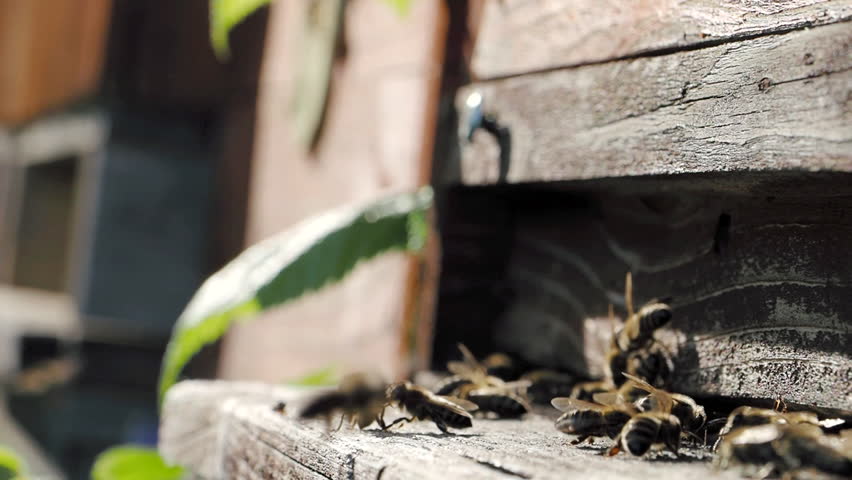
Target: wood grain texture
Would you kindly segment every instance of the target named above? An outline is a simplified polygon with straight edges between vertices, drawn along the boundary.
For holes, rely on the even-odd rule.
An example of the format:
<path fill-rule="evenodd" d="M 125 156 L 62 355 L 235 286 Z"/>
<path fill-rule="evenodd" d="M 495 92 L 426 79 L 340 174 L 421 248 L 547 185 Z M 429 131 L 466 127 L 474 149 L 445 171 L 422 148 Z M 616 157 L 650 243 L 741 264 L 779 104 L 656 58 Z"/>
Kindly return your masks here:
<path fill-rule="evenodd" d="M 637 304 L 655 297 L 673 296 L 674 320 L 657 336 L 672 351 L 675 367 L 672 389 L 696 396 L 732 399 L 771 400 L 780 396 L 795 404 L 852 411 L 852 273 L 852 257 L 845 246 L 852 244 L 852 200 L 848 186 L 852 177 L 840 174 L 832 182 L 820 184 L 825 196 L 802 196 L 790 189 L 786 196 L 702 192 L 653 193 L 612 195 L 609 191 L 567 195 L 520 194 L 514 202 L 513 240 L 506 277 L 514 299 L 492 325 L 494 346 L 512 352 L 534 363 L 599 376 L 606 374 L 603 359 L 611 326 L 605 317 L 610 302 L 624 315 L 623 281 L 626 270 L 632 271 Z"/>
<path fill-rule="evenodd" d="M 607 458 L 602 456 L 603 444 L 582 448 L 571 447 L 568 443 L 575 437 L 556 432 L 551 417 L 533 414 L 522 420 L 475 420 L 472 428 L 455 435 L 443 435 L 430 423 L 411 424 L 391 432 L 345 430 L 329 434 L 321 421 L 301 422 L 292 417 L 294 409 L 286 418 L 272 411 L 271 406 L 281 398 L 294 398 L 294 392 L 269 386 L 216 382 L 184 382 L 175 386 L 167 396 L 161 426 L 160 451 L 167 460 L 184 464 L 204 478 L 284 479 L 452 479 L 461 478 L 516 479 L 520 478 L 555 479 L 570 475 L 589 479 L 642 478 L 656 477 L 664 480 L 694 476 L 698 478 L 710 475 L 709 454 L 688 449 L 682 452 L 680 462 L 662 454 L 659 462 L 624 457 Z M 717 478 L 738 478 L 731 473 L 720 473 Z M 193 435 L 174 435 L 178 431 Z"/>
<path fill-rule="evenodd" d="M 767 36 L 701 49 L 549 72 L 472 85 L 460 91 L 456 102 L 462 112 L 461 181 L 471 185 L 585 179 L 625 176 L 706 172 L 800 170 L 852 171 L 852 24 L 847 22 L 778 35 Z M 474 91 L 484 95 L 484 112 L 508 133 L 502 140 L 509 165 L 501 165 L 497 138 L 484 130 L 476 130 L 471 143 L 466 140 L 470 112 L 464 110 L 465 99 Z"/>
<path fill-rule="evenodd" d="M 594 63 L 625 57 L 654 54 L 660 51 L 690 48 L 852 19 L 852 3 L 848 0 L 791 0 L 772 2 L 756 0 L 743 0 L 720 2 L 709 0 L 492 0 L 485 4 L 471 68 L 476 78 L 488 79 L 581 64 Z"/>

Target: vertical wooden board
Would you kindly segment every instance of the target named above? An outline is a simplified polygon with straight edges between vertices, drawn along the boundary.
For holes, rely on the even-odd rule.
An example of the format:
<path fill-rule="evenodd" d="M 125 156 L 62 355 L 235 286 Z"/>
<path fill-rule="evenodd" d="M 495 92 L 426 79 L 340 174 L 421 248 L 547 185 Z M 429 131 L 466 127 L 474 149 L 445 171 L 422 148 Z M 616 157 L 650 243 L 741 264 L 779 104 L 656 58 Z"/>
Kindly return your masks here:
<path fill-rule="evenodd" d="M 611 0 L 494 0 L 486 2 L 472 64 L 473 74 L 479 79 L 488 79 L 575 65 L 593 63 L 669 50 L 682 49 L 849 20 L 852 16 L 852 2 L 845 0 L 798 0 L 779 2 L 747 0 L 733 2 L 656 0 L 627 1 Z"/>
<path fill-rule="evenodd" d="M 293 67 L 300 49 L 296 20 L 305 17 L 298 12 L 307 6 L 307 2 L 280 2 L 272 7 L 259 102 L 258 129 L 250 195 L 246 243 L 255 243 L 306 217 L 346 202 L 366 200 L 393 191 L 412 189 L 424 181 L 422 163 L 431 153 L 430 125 L 434 122 L 434 103 L 442 62 L 440 46 L 446 22 L 440 2 L 414 2 L 410 14 L 402 18 L 383 2 L 357 1 L 346 4 L 344 54 L 336 61 L 327 111 L 316 148 L 306 155 L 293 141 L 292 117 Z M 398 362 L 408 260 L 396 253 L 361 266 L 343 283 L 264 315 L 254 323 L 240 326 L 225 339 L 220 374 L 227 378 L 254 378 L 276 381 L 331 364 L 352 368 L 377 368 L 390 375 L 406 368 Z"/>
<path fill-rule="evenodd" d="M 0 124 L 16 125 L 29 120 L 38 114 L 90 93 L 96 88 L 100 76 L 111 4 L 111 0 L 59 0 L 51 2 L 37 1 L 1 0 L 0 5 Z"/>

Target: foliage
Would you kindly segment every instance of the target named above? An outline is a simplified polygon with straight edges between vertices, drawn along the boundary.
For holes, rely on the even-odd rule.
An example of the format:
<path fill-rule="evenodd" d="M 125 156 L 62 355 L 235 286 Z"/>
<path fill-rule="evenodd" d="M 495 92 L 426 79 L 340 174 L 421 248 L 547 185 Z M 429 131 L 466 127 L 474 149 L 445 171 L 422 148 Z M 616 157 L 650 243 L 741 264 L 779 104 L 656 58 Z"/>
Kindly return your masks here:
<path fill-rule="evenodd" d="M 145 447 L 129 445 L 111 447 L 97 457 L 93 466 L 91 474 L 92 480 L 177 480 L 183 476 L 183 468 L 176 466 L 170 466 L 166 464 L 155 449 Z"/>
<path fill-rule="evenodd" d="M 173 384 L 184 366 L 203 346 L 219 339 L 235 321 L 247 318 L 262 311 L 298 298 L 303 294 L 340 280 L 360 262 L 392 250 L 419 251 L 424 244 L 428 229 L 425 215 L 432 202 L 432 188 L 425 187 L 417 192 L 392 195 L 364 206 L 345 206 L 311 218 L 274 237 L 251 247 L 207 280 L 196 293 L 176 323 L 161 367 L 159 398 L 161 403 L 165 393 Z"/>
<path fill-rule="evenodd" d="M 210 41 L 217 56 L 221 59 L 229 58 L 230 53 L 228 36 L 231 30 L 257 9 L 269 4 L 272 0 L 210 0 Z M 382 0 L 392 7 L 402 16 L 406 15 L 410 9 L 411 0 Z"/>
<path fill-rule="evenodd" d="M 228 36 L 232 28 L 241 22 L 254 11 L 269 3 L 272 0 L 210 0 L 210 37 L 211 43 L 216 54 L 220 58 L 226 58 L 230 55 Z"/>
<path fill-rule="evenodd" d="M 14 452 L 0 445 L 0 480 L 5 480 L 22 479 L 24 474 L 25 469 L 23 463 Z"/>
<path fill-rule="evenodd" d="M 297 379 L 287 381 L 284 383 L 291 386 L 306 387 L 312 387 L 329 386 L 337 384 L 340 377 L 339 369 L 336 365 L 331 365 L 326 367 L 313 371 Z"/>
<path fill-rule="evenodd" d="M 411 4 L 412 0 L 383 0 L 388 4 L 394 8 L 400 16 L 404 16 L 408 14 Z"/>

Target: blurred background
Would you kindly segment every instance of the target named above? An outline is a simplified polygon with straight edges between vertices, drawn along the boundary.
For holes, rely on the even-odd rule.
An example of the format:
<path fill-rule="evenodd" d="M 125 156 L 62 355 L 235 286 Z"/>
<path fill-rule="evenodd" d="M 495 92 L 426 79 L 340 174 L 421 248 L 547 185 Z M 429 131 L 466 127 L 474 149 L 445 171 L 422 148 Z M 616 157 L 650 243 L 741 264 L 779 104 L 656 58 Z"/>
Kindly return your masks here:
<path fill-rule="evenodd" d="M 375 197 L 385 191 L 411 189 L 428 180 L 447 30 L 447 7 L 443 1 L 416 1 L 405 15 L 384 0 L 321 1 L 281 1 L 252 15 L 232 32 L 228 61 L 217 60 L 209 43 L 208 0 L 0 0 L 0 373 L 3 379 L 0 407 L 0 443 L 21 452 L 33 473 L 52 473 L 61 478 L 87 478 L 94 455 L 118 443 L 157 444 L 157 416 L 155 387 L 162 355 L 174 321 L 202 280 L 249 245 L 328 207 Z M 328 365 L 371 366 L 392 374 L 399 349 L 400 318 L 406 305 L 411 265 L 403 256 L 390 255 L 362 268 L 344 283 L 233 331 L 222 345 L 207 349 L 188 367 L 187 375 L 279 381 Z"/>

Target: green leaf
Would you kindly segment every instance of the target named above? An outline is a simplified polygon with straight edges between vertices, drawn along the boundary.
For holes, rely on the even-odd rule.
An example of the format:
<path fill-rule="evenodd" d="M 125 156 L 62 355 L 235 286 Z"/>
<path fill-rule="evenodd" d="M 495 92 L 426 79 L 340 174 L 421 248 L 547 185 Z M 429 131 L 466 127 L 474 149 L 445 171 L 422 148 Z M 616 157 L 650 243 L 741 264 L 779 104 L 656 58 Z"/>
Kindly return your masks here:
<path fill-rule="evenodd" d="M 331 365 L 309 373 L 299 378 L 285 382 L 287 385 L 305 387 L 331 386 L 337 384 L 340 378 L 338 366 Z"/>
<path fill-rule="evenodd" d="M 9 480 L 22 478 L 25 469 L 22 462 L 15 453 L 6 447 L 0 446 L 0 480 Z"/>
<path fill-rule="evenodd" d="M 406 16 L 410 10 L 412 0 L 383 0 L 388 4 L 394 8 L 400 16 Z"/>
<path fill-rule="evenodd" d="M 219 339 L 235 321 L 252 316 L 259 312 L 298 298 L 303 294 L 340 280 L 360 262 L 390 250 L 418 251 L 423 246 L 427 232 L 425 215 L 432 203 L 432 189 L 425 187 L 414 193 L 395 194 L 366 205 L 342 207 L 308 219 L 286 231 L 249 248 L 207 280 L 196 293 L 176 323 L 165 354 L 160 376 L 159 399 L 161 404 L 166 391 L 173 385 L 184 366 L 203 346 Z"/>
<path fill-rule="evenodd" d="M 210 35 L 211 43 L 216 54 L 221 59 L 226 59 L 230 55 L 228 36 L 231 30 L 253 12 L 268 3 L 272 0 L 210 0 Z"/>
<path fill-rule="evenodd" d="M 167 465 L 155 449 L 130 445 L 124 445 L 111 448 L 101 453 L 95 460 L 91 473 L 92 480 L 177 480 L 183 476 L 184 471 L 183 467 Z"/>

